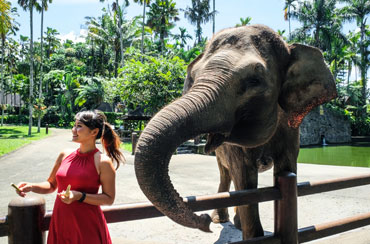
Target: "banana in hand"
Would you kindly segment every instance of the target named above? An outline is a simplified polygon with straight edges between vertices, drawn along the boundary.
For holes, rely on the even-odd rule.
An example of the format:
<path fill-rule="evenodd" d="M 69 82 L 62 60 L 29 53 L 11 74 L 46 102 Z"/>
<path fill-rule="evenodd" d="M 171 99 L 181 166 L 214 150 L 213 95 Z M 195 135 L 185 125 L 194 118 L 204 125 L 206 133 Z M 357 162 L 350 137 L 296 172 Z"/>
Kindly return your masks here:
<path fill-rule="evenodd" d="M 66 192 L 65 190 L 64 196 L 67 198 L 69 198 L 70 194 L 70 190 L 71 186 L 70 183 L 67 187 Z"/>

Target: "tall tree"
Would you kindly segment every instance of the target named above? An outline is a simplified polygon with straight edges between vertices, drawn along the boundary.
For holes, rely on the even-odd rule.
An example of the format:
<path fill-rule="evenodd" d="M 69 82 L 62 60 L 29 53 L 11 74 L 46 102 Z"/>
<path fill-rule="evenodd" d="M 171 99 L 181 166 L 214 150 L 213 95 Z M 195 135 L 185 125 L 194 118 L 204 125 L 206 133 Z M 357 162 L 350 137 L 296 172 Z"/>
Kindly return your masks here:
<path fill-rule="evenodd" d="M 200 43 L 202 39 L 202 29 L 201 25 L 206 23 L 210 21 L 211 17 L 213 17 L 215 13 L 210 11 L 210 9 L 209 0 L 192 0 L 192 7 L 187 7 L 184 11 L 185 18 L 187 18 L 191 24 L 195 25 L 196 27 L 196 39 L 197 43 Z"/>
<path fill-rule="evenodd" d="M 31 136 L 32 129 L 32 125 L 33 105 L 33 77 L 34 73 L 33 68 L 33 39 L 33 9 L 35 8 L 40 9 L 40 5 L 38 4 L 36 0 L 18 0 L 18 4 L 26 11 L 28 10 L 30 14 L 30 52 L 29 50 L 30 56 L 30 77 L 29 98 L 29 124 L 28 135 Z"/>
<path fill-rule="evenodd" d="M 347 3 L 348 5 L 342 8 L 341 12 L 344 19 L 350 21 L 356 20 L 357 26 L 359 26 L 361 35 L 360 38 L 359 46 L 361 59 L 360 64 L 361 75 L 362 89 L 362 101 L 364 105 L 366 104 L 367 94 L 367 78 L 366 76 L 369 65 L 370 65 L 367 59 L 368 52 L 365 47 L 366 28 L 366 24 L 367 18 L 370 13 L 370 0 L 340 0 L 340 2 Z"/>
<path fill-rule="evenodd" d="M 323 51 L 330 50 L 331 40 L 336 37 L 344 38 L 344 36 L 341 32 L 341 22 L 338 16 L 337 11 L 335 11 L 336 0 L 315 0 L 311 1 L 298 2 L 298 7 L 290 13 L 290 17 L 297 20 L 302 23 L 302 27 L 296 29 L 293 37 L 298 37 L 299 41 L 303 41 L 307 43 L 317 47 L 323 50 Z M 312 35 L 313 33 L 313 39 L 306 39 Z"/>
<path fill-rule="evenodd" d="M 4 75 L 5 69 L 4 65 L 5 49 L 5 42 L 8 34 L 11 33 L 15 34 L 15 32 L 17 29 L 17 24 L 12 17 L 16 11 L 16 9 L 12 9 L 11 7 L 11 3 L 7 1 L 1 1 L 0 4 L 0 26 L 1 48 L 1 81 L 0 86 L 1 98 L 0 96 L 1 102 L 1 126 L 3 126 L 4 110 L 5 103 L 4 100 L 5 95 L 4 82 Z"/>
<path fill-rule="evenodd" d="M 179 20 L 178 15 L 179 13 L 176 7 L 176 3 L 172 0 L 157 0 L 150 5 L 150 10 L 148 13 L 148 18 L 147 23 L 149 27 L 151 27 L 156 34 L 159 38 L 161 46 L 161 50 L 164 50 L 164 46 L 165 46 L 164 42 L 165 38 L 169 36 L 169 30 L 175 27 L 174 22 Z"/>
<path fill-rule="evenodd" d="M 120 34 L 119 39 L 120 43 L 121 59 L 121 66 L 123 66 L 124 59 L 123 44 L 122 29 L 123 11 L 125 7 L 129 6 L 129 2 L 128 0 L 124 0 L 123 9 L 121 7 L 118 0 L 114 0 L 116 1 L 112 3 L 112 9 L 115 13 L 115 16 L 117 20 L 119 33 Z M 107 0 L 100 0 L 100 2 L 104 2 Z"/>
<path fill-rule="evenodd" d="M 213 0 L 213 13 L 212 11 L 213 15 L 212 16 L 213 20 L 213 24 L 212 33 L 215 34 L 215 16 L 216 12 L 215 7 L 215 0 Z"/>
<path fill-rule="evenodd" d="M 151 0 L 134 0 L 135 3 L 139 3 L 138 2 L 142 5 L 143 5 L 143 14 L 142 29 L 141 46 L 141 53 L 144 54 L 144 42 L 145 20 L 146 10 L 146 6 L 149 5 Z"/>
<path fill-rule="evenodd" d="M 52 3 L 52 0 L 42 0 L 41 3 L 41 32 L 40 53 L 41 53 L 40 58 L 41 58 L 40 63 L 40 74 L 39 89 L 38 106 L 37 104 L 38 109 L 41 109 L 42 103 L 42 93 L 43 73 L 43 33 L 44 15 L 44 11 L 47 11 L 48 9 L 48 3 Z M 38 113 L 38 126 L 37 133 L 40 133 L 41 121 L 41 113 Z"/>
<path fill-rule="evenodd" d="M 187 43 L 187 39 L 192 39 L 192 37 L 189 33 L 188 35 L 186 28 L 179 27 L 180 33 L 181 34 L 177 34 L 173 35 L 173 37 L 175 40 L 180 42 L 180 47 L 183 48 L 184 48 Z"/>
<path fill-rule="evenodd" d="M 290 17 L 291 13 L 291 8 L 294 8 L 295 10 L 295 5 L 293 4 L 297 1 L 295 0 L 285 0 L 285 5 L 284 10 L 285 14 L 284 15 L 284 19 L 288 21 L 289 23 L 289 39 L 291 39 L 291 15 Z"/>

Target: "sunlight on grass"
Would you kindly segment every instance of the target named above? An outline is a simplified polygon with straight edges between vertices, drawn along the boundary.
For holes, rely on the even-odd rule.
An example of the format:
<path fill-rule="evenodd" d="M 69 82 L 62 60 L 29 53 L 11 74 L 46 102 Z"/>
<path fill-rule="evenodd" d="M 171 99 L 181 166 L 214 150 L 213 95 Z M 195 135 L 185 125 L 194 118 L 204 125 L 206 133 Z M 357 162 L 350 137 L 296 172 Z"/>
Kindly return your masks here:
<path fill-rule="evenodd" d="M 122 142 L 120 146 L 121 148 L 122 149 L 126 151 L 132 152 L 132 143 L 128 142 L 123 142 L 123 144 Z"/>
<path fill-rule="evenodd" d="M 23 146 L 32 142 L 33 141 L 41 139 L 45 137 L 51 135 L 50 130 L 48 135 L 45 132 L 45 128 L 41 128 L 41 133 L 37 133 L 37 127 L 32 127 L 32 131 L 31 136 L 28 136 L 28 126 L 2 126 L 4 127 L 0 127 L 0 156 L 15 150 Z"/>

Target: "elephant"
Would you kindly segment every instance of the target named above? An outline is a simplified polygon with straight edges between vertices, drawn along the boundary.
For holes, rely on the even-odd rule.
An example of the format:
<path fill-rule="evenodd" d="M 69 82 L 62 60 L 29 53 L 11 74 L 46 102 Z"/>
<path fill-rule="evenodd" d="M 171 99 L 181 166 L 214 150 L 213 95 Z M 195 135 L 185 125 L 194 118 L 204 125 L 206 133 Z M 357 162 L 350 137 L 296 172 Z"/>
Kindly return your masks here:
<path fill-rule="evenodd" d="M 236 190 L 257 188 L 258 172 L 268 169 L 274 163 L 274 176 L 286 171 L 296 173 L 296 165 L 299 149 L 299 126 L 305 115 L 317 106 L 329 101 L 337 96 L 334 79 L 323 58 L 321 51 L 316 48 L 299 44 L 288 45 L 276 32 L 264 25 L 251 25 L 224 29 L 215 34 L 207 45 L 203 53 L 188 65 L 183 95 L 159 111 L 150 121 L 140 136 L 135 153 L 135 171 L 138 183 L 142 191 L 157 209 L 174 221 L 184 226 L 208 232 L 211 221 L 225 221 L 229 218 L 226 209 L 216 209 L 211 218 L 208 214 L 197 215 L 185 204 L 171 182 L 168 171 L 170 159 L 178 146 L 188 140 L 202 134 L 208 134 L 205 150 L 208 153 L 215 152 L 220 171 L 220 182 L 218 191 L 228 191 L 232 180 Z M 237 207 L 237 213 L 239 217 L 244 239 L 264 235 L 258 212 L 258 204 Z"/>

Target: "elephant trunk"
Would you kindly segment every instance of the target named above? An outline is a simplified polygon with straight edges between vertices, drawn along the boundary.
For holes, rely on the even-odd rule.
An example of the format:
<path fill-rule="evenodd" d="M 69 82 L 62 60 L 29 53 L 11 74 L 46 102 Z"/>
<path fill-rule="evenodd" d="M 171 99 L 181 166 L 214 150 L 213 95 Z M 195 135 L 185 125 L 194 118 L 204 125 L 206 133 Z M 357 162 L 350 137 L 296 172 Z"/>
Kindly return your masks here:
<path fill-rule="evenodd" d="M 176 148 L 184 142 L 200 134 L 210 132 L 217 130 L 227 130 L 228 125 L 222 124 L 226 120 L 219 117 L 211 116 L 219 119 L 208 119 L 209 113 L 219 113 L 213 108 L 216 96 L 214 89 L 210 87 L 193 87 L 192 91 L 182 97 L 169 105 L 156 114 L 148 124 L 139 139 L 136 150 L 135 157 L 135 170 L 137 179 L 142 191 L 158 210 L 176 222 L 187 227 L 196 228 L 206 232 L 210 232 L 209 226 L 211 221 L 210 216 L 206 214 L 199 216 L 195 214 L 183 201 L 171 182 L 168 172 L 170 159 Z"/>

